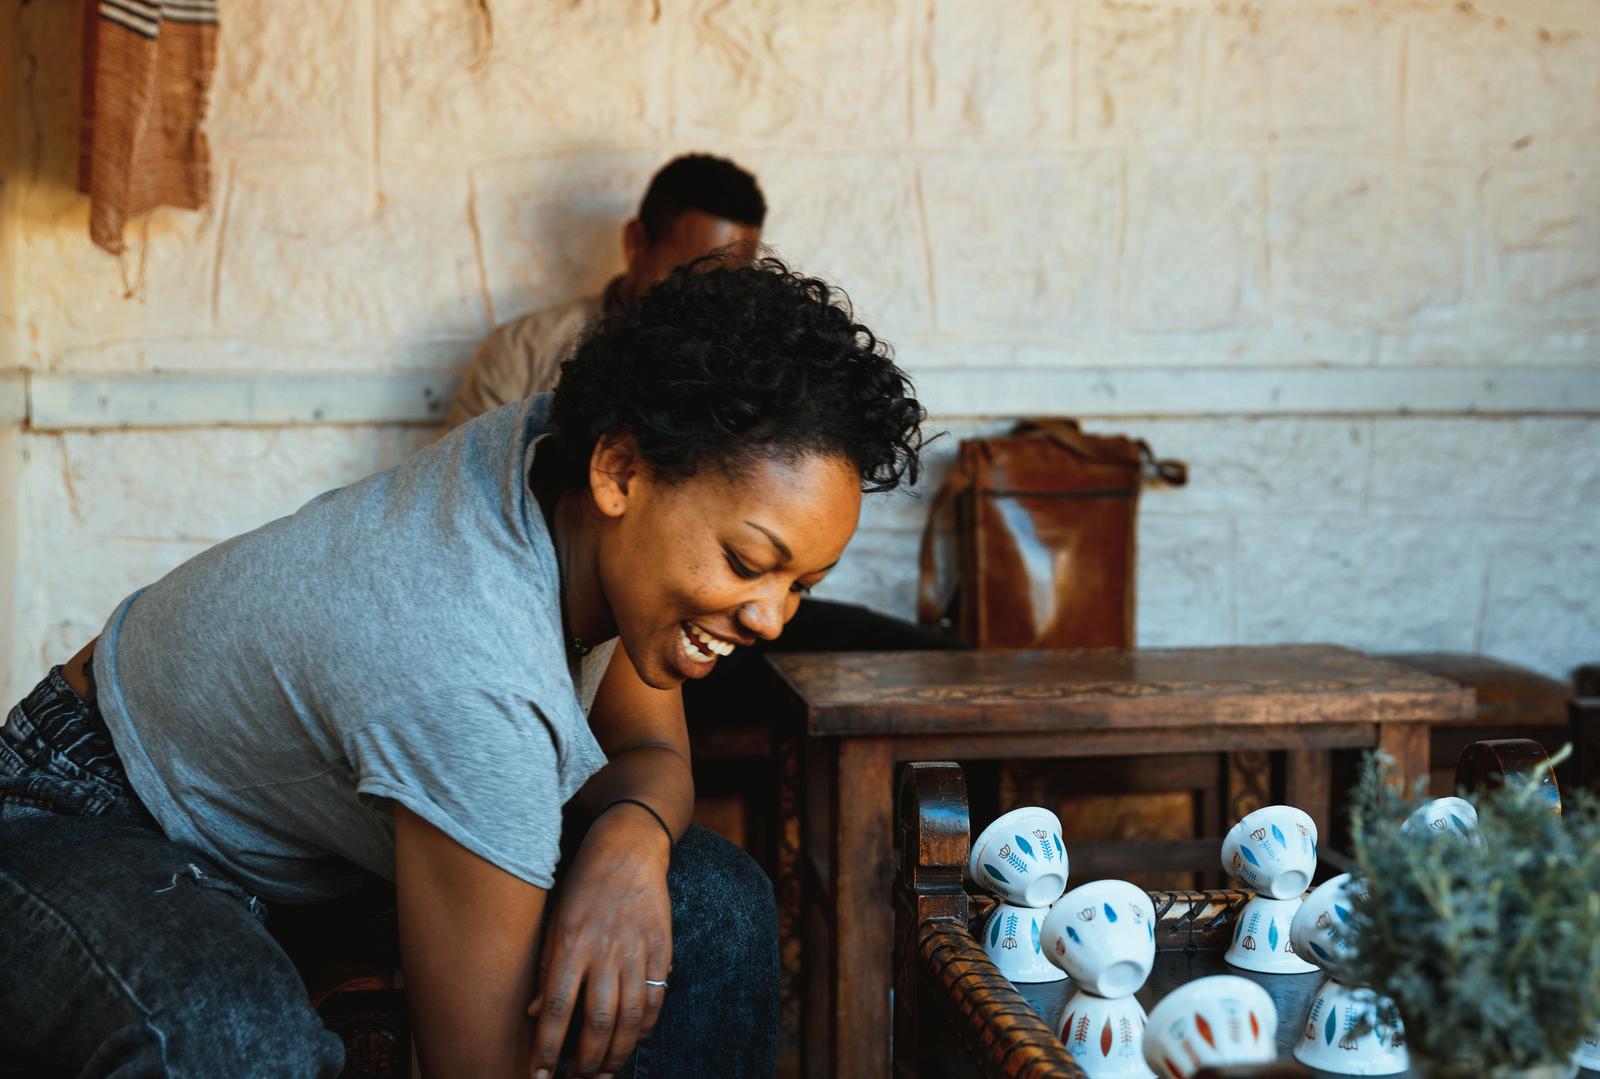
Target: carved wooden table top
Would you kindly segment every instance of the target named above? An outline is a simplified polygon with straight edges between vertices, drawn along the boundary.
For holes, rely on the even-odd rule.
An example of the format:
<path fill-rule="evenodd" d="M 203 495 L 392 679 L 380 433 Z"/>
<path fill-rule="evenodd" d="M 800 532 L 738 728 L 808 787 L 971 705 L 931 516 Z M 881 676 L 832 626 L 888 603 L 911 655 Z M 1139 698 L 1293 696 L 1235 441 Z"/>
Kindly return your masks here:
<path fill-rule="evenodd" d="M 1330 644 L 1188 649 L 846 653 L 789 654 L 770 658 L 807 709 L 807 731 L 813 735 L 923 733 L 969 729 L 980 709 L 984 729 L 997 732 L 1064 728 L 1188 726 L 1202 711 L 1211 722 L 1244 725 L 1425 720 L 1469 715 L 1472 692 L 1447 680 Z"/>

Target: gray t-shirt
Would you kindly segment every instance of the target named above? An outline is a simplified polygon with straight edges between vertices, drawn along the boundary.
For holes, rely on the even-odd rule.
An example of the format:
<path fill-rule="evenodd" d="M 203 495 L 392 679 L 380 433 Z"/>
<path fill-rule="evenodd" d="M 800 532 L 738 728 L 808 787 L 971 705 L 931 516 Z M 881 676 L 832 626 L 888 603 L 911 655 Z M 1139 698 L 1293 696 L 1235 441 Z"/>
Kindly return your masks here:
<path fill-rule="evenodd" d="M 268 900 L 307 901 L 337 895 L 362 879 L 358 869 L 394 878 L 394 820 L 385 799 L 401 803 L 471 851 L 527 882 L 549 889 L 557 862 L 562 806 L 606 760 L 584 715 L 612 649 L 597 649 L 585 662 L 582 702 L 569 667 L 559 608 L 559 572 L 550 536 L 526 478 L 538 438 L 548 425 L 549 397 L 540 396 L 487 413 L 391 470 L 316 497 L 297 512 L 205 551 L 120 604 L 103 630 L 94 657 L 99 703 L 134 788 L 172 839 L 196 846 Z"/>

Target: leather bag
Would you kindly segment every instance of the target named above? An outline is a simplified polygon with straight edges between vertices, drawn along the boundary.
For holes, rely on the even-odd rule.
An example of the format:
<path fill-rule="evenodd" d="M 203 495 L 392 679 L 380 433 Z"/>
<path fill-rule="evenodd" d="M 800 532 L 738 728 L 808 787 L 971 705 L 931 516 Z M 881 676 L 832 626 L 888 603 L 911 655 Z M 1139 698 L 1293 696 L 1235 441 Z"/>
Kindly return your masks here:
<path fill-rule="evenodd" d="M 1176 460 L 1158 460 L 1145 442 L 1118 435 L 1085 435 L 1077 421 L 1063 417 L 1021 420 L 1007 436 L 962 441 L 956 467 L 935 497 L 923 535 L 920 554 L 919 621 L 955 631 L 969 647 L 986 648 L 1134 647 L 1135 640 L 1135 560 L 1137 505 L 1143 483 L 1156 481 L 1175 486 L 1186 483 L 1187 465 Z M 955 593 L 950 603 L 942 597 L 935 558 L 940 522 L 952 507 L 956 518 Z"/>

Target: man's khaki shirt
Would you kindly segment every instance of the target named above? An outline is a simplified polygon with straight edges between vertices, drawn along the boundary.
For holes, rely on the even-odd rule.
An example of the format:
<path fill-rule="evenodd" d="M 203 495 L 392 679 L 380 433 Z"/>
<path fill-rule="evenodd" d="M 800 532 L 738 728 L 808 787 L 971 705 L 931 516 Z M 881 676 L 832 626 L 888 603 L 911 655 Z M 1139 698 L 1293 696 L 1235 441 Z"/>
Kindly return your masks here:
<path fill-rule="evenodd" d="M 602 315 L 606 293 L 565 302 L 506 322 L 492 331 L 475 354 L 447 418 L 451 429 L 494 408 L 555 388 L 561 365 L 570 355 L 590 323 Z"/>

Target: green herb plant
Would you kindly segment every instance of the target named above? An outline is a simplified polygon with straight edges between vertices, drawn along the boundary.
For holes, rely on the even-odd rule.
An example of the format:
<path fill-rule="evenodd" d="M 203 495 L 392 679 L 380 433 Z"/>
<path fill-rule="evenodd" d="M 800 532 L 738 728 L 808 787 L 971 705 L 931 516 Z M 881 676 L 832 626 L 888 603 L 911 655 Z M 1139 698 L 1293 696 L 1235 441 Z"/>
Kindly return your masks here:
<path fill-rule="evenodd" d="M 1408 1047 L 1440 1079 L 1488 1076 L 1559 1064 L 1564 1070 L 1582 1036 L 1600 1026 L 1600 805 L 1581 793 L 1558 815 L 1535 776 L 1474 797 L 1482 845 L 1423 828 L 1402 835 L 1398 824 L 1425 799 L 1395 794 L 1388 759 L 1372 756 L 1355 790 L 1351 816 L 1355 878 L 1353 914 L 1344 941 L 1352 951 L 1337 975 L 1345 984 L 1366 985 L 1391 998 L 1404 1023 Z"/>

